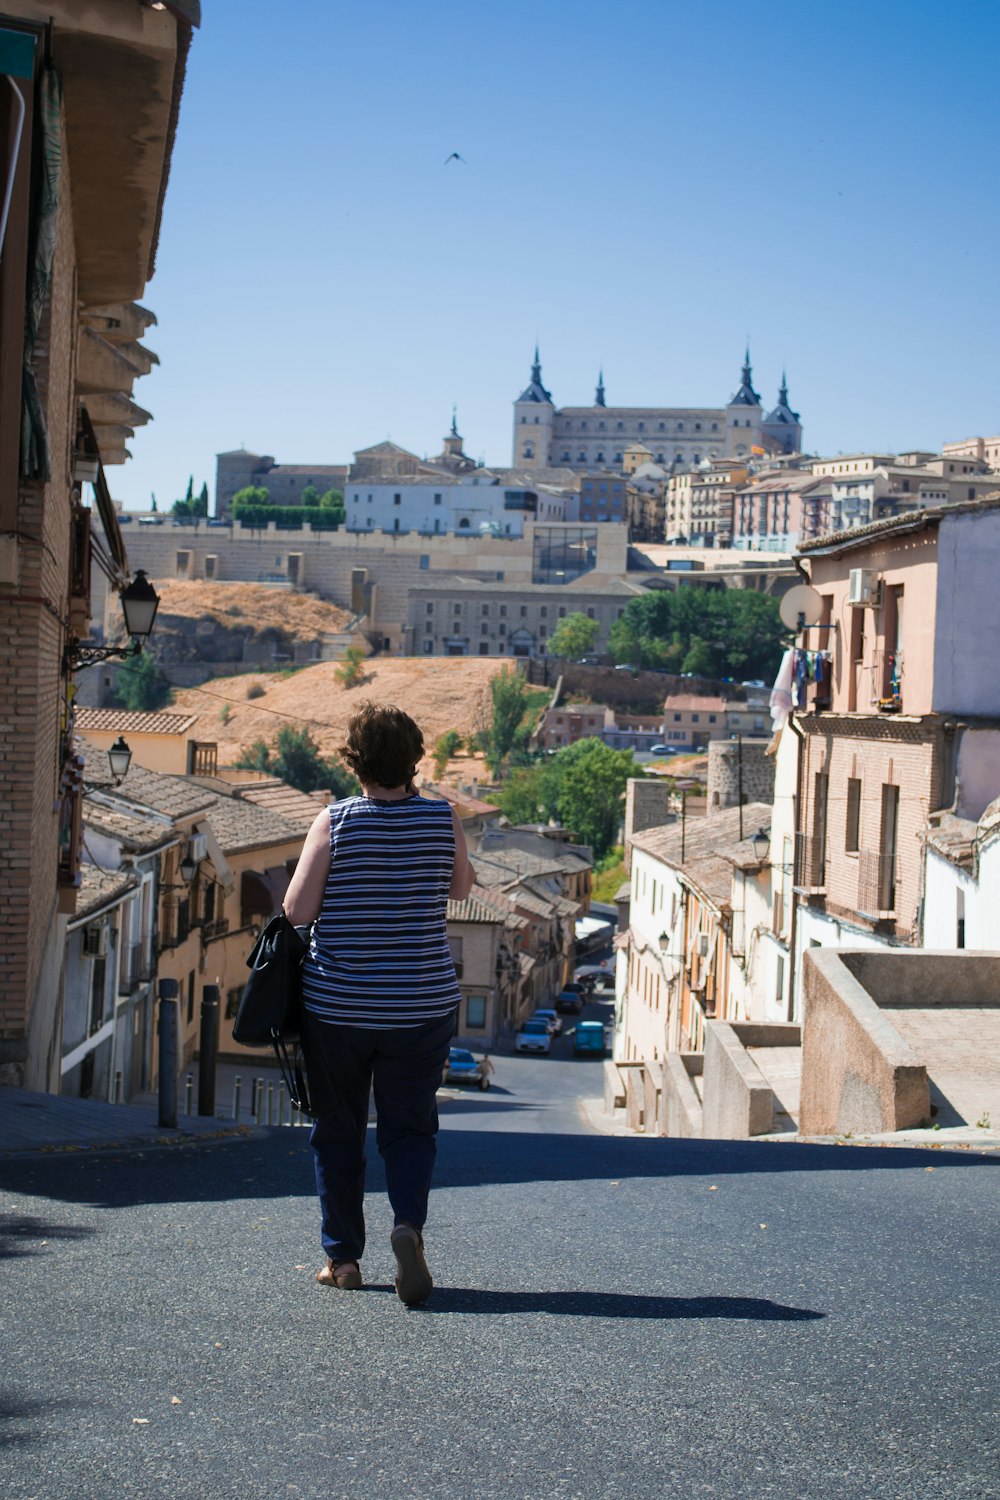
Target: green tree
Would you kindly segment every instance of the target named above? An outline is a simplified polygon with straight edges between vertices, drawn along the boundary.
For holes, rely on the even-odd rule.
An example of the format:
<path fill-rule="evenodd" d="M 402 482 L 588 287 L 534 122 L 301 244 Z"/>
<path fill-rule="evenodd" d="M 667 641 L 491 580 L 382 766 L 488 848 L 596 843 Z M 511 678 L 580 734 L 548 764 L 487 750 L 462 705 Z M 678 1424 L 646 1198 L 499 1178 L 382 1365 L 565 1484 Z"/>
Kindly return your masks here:
<path fill-rule="evenodd" d="M 448 763 L 462 746 L 462 738 L 455 729 L 449 729 L 440 735 L 433 746 L 432 757 L 436 774 L 439 778 L 443 775 Z"/>
<path fill-rule="evenodd" d="M 553 760 L 559 780 L 558 807 L 560 821 L 593 849 L 595 859 L 603 858 L 616 843 L 623 817 L 622 802 L 628 779 L 638 773 L 631 751 L 614 751 L 597 738 L 586 738 L 558 752 Z"/>
<path fill-rule="evenodd" d="M 718 671 L 718 661 L 715 653 L 706 641 L 696 635 L 692 640 L 681 664 L 681 672 L 703 677 L 714 678 Z"/>
<path fill-rule="evenodd" d="M 351 645 L 346 648 L 340 666 L 334 670 L 334 678 L 347 690 L 363 684 L 368 679 L 364 667 L 366 658 L 364 648 L 359 645 Z"/>
<path fill-rule="evenodd" d="M 573 612 L 564 617 L 558 624 L 550 639 L 549 648 L 551 654 L 575 660 L 589 652 L 592 648 L 599 632 L 599 623 L 582 612 Z"/>
<path fill-rule="evenodd" d="M 115 694 L 121 706 L 131 711 L 155 711 L 165 706 L 170 700 L 172 690 L 168 679 L 152 655 L 148 651 L 124 660 L 119 669 Z"/>
<path fill-rule="evenodd" d="M 324 759 L 307 729 L 286 725 L 278 731 L 273 749 L 260 739 L 244 748 L 236 762 L 238 768 L 258 770 L 275 776 L 304 792 L 328 789 L 335 799 L 355 793 L 360 789 L 356 780 L 337 758 Z"/>
<path fill-rule="evenodd" d="M 514 668 L 503 670 L 492 677 L 489 684 L 488 724 L 479 733 L 480 744 L 492 776 L 499 779 L 505 762 L 515 749 L 526 746 L 530 731 L 524 721 L 530 702 L 524 677 Z"/>
<path fill-rule="evenodd" d="M 301 494 L 299 504 L 305 507 L 318 507 L 320 504 L 320 493 L 314 484 L 308 484 L 304 488 Z"/>
<path fill-rule="evenodd" d="M 256 486 L 250 485 L 235 493 L 232 498 L 232 508 L 234 512 L 238 506 L 266 506 L 269 502 L 269 490 L 264 486 Z"/>
<path fill-rule="evenodd" d="M 319 501 L 321 509 L 328 513 L 337 524 L 343 524 L 346 518 L 346 514 L 343 493 L 336 489 L 330 489 L 321 495 Z"/>
<path fill-rule="evenodd" d="M 194 501 L 193 486 L 193 475 L 190 474 L 185 495 L 185 501 L 189 508 L 193 505 Z"/>

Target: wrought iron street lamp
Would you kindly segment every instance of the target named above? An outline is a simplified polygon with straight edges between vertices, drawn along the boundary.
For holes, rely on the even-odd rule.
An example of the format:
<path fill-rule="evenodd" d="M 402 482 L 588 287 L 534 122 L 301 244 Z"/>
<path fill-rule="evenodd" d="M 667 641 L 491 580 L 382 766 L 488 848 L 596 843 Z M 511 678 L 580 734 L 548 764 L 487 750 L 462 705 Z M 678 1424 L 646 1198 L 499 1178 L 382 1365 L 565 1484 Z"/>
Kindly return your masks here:
<path fill-rule="evenodd" d="M 750 841 L 755 857 L 762 864 L 767 858 L 770 846 L 770 833 L 766 830 L 761 828 L 751 836 Z"/>
<path fill-rule="evenodd" d="M 127 632 L 131 638 L 129 644 L 124 646 L 90 646 L 74 637 L 68 642 L 65 657 L 66 672 L 71 673 L 116 657 L 124 659 L 137 655 L 142 651 L 143 641 L 151 634 L 160 599 L 143 570 L 137 570 L 134 579 L 119 593 Z"/>

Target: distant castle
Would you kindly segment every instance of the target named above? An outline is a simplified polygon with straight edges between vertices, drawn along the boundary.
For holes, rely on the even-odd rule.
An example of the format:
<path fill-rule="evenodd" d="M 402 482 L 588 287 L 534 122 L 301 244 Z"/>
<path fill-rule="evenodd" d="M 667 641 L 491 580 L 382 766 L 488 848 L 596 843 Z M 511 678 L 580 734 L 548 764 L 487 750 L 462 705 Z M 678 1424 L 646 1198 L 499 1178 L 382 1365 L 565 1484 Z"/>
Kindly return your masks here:
<path fill-rule="evenodd" d="M 519 470 L 570 468 L 575 470 L 622 469 L 625 449 L 645 448 L 651 462 L 682 470 L 712 459 L 750 457 L 755 448 L 759 454 L 787 454 L 801 451 L 802 427 L 799 415 L 790 408 L 786 378 L 783 373 L 776 406 L 765 414 L 760 397 L 753 386 L 749 347 L 745 356 L 739 388 L 725 407 L 717 408 L 623 408 L 607 406 L 603 370 L 599 375 L 594 400 L 591 406 L 557 408 L 543 382 L 537 345 L 529 384 L 514 403 L 512 467 Z"/>

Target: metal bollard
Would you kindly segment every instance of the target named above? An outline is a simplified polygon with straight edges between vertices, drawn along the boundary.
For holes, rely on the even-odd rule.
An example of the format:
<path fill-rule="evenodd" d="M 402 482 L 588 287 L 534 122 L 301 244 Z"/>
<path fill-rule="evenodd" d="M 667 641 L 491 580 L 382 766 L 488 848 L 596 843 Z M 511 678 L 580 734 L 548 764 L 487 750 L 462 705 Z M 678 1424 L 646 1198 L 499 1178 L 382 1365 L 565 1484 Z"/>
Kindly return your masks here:
<path fill-rule="evenodd" d="M 190 1116 L 192 1112 L 193 1080 L 192 1073 L 186 1074 L 185 1089 L 185 1114 Z"/>
<path fill-rule="evenodd" d="M 285 1110 L 285 1099 L 286 1091 L 283 1079 L 278 1085 L 277 1098 L 277 1124 L 282 1127 L 285 1122 L 284 1118 Z"/>
<path fill-rule="evenodd" d="M 161 979 L 158 983 L 159 1012 L 157 1025 L 159 1050 L 158 1126 L 165 1128 L 177 1128 L 177 1061 L 179 1024 L 178 999 L 179 982 L 172 979 Z"/>
<path fill-rule="evenodd" d="M 212 1117 L 215 1113 L 216 1075 L 219 1029 L 219 985 L 206 983 L 203 987 L 200 1020 L 198 1115 Z"/>
<path fill-rule="evenodd" d="M 251 1117 L 257 1125 L 260 1123 L 259 1117 L 260 1103 L 261 1080 L 255 1076 L 252 1081 Z"/>
<path fill-rule="evenodd" d="M 237 1074 L 234 1081 L 233 1098 L 232 1117 L 234 1121 L 238 1122 L 240 1117 L 241 1076 Z"/>
<path fill-rule="evenodd" d="M 121 1104 L 122 1100 L 123 1082 L 121 1070 L 116 1070 L 114 1080 L 114 1085 L 113 1102 L 116 1104 Z"/>
<path fill-rule="evenodd" d="M 274 1088 L 273 1081 L 268 1081 L 267 1088 L 267 1095 L 265 1121 L 268 1126 L 273 1125 L 273 1116 Z"/>

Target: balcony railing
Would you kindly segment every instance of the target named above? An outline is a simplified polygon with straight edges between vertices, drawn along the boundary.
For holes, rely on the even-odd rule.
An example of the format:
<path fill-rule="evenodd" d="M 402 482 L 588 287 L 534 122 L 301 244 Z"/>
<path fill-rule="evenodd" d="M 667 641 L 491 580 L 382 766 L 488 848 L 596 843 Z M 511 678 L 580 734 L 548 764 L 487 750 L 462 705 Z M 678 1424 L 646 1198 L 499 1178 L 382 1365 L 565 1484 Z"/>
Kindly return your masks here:
<path fill-rule="evenodd" d="M 895 855 L 861 852 L 858 857 L 858 880 L 857 907 L 860 915 L 874 921 L 896 917 L 896 912 L 899 872 L 898 859 Z"/>
<path fill-rule="evenodd" d="M 165 949 L 177 947 L 187 939 L 191 930 L 190 913 L 190 904 L 188 899 L 179 900 L 167 898 L 163 903 L 160 937 L 160 946 Z"/>
<path fill-rule="evenodd" d="M 821 893 L 825 891 L 825 839 L 802 833 L 796 833 L 795 844 L 795 877 L 794 882 L 796 889 L 805 893 Z"/>

